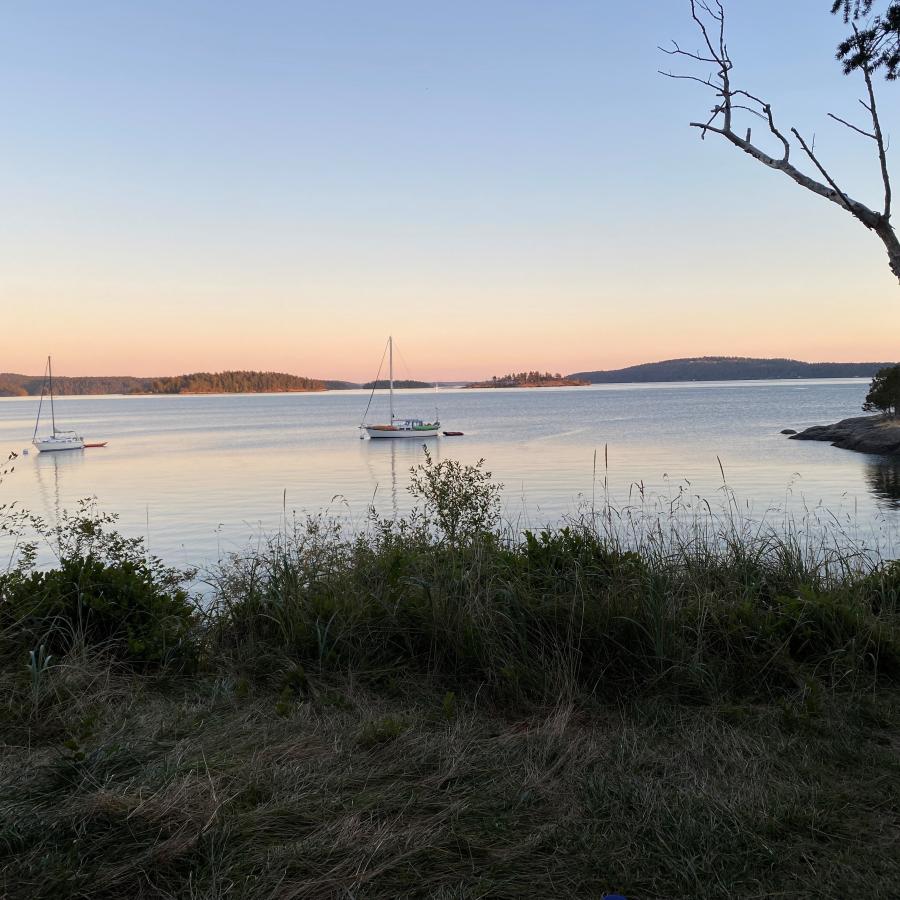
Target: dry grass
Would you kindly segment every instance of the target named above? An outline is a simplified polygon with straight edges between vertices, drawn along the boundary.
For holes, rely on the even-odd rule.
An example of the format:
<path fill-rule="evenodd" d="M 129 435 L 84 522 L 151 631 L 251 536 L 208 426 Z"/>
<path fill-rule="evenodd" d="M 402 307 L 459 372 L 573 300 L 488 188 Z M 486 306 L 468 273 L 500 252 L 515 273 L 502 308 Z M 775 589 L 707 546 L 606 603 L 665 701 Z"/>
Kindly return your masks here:
<path fill-rule="evenodd" d="M 19 672 L 4 675 L 4 745 L 0 754 L 0 882 L 3 897 L 382 898 L 597 897 L 616 889 L 634 898 L 713 897 L 889 897 L 900 882 L 900 782 L 898 694 L 886 691 L 867 699 L 806 691 L 775 704 L 687 707 L 652 698 L 612 707 L 569 695 L 543 708 L 497 708 L 477 693 L 453 698 L 421 676 L 375 685 L 354 679 L 311 679 L 296 693 L 262 686 L 233 673 L 175 682 L 152 681 L 78 658 L 51 671 L 42 705 L 36 715 Z"/>

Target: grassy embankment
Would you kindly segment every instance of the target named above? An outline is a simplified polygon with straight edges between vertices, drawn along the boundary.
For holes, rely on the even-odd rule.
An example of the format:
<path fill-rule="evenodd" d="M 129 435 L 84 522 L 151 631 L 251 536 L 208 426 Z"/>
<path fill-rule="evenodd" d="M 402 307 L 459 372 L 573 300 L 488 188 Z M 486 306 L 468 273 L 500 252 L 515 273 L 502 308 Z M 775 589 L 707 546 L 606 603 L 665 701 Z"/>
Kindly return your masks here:
<path fill-rule="evenodd" d="M 795 536 L 756 533 L 727 518 L 621 534 L 602 517 L 567 530 L 515 538 L 498 530 L 496 492 L 483 471 L 428 464 L 413 478 L 423 511 L 398 525 L 374 519 L 364 534 L 349 538 L 327 520 L 314 519 L 214 573 L 212 599 L 201 609 L 177 588 L 178 575 L 145 558 L 139 542 L 121 540 L 88 508 L 45 533 L 63 560 L 47 574 L 14 569 L 1 586 L 0 895 L 10 897 L 597 897 L 615 889 L 636 898 L 893 896 L 900 881 L 900 706 L 900 569 L 852 555 L 803 548 Z"/>

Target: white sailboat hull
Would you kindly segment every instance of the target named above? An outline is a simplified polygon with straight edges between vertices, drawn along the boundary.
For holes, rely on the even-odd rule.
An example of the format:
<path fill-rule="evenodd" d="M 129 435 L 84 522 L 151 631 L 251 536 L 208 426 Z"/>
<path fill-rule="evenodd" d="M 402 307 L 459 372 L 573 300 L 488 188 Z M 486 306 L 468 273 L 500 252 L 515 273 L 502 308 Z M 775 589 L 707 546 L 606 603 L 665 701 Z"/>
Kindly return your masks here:
<path fill-rule="evenodd" d="M 371 439 L 395 439 L 426 438 L 438 436 L 439 430 L 439 426 L 432 428 L 404 429 L 396 427 L 392 428 L 388 426 L 364 426 L 364 429 Z"/>
<path fill-rule="evenodd" d="M 58 429 L 54 408 L 53 379 L 51 357 L 48 355 L 46 368 L 41 388 L 41 395 L 33 434 L 32 445 L 40 452 L 47 452 L 73 450 L 81 450 L 86 447 L 83 438 L 73 430 Z M 49 398 L 52 433 L 46 437 L 38 438 L 38 431 L 40 427 L 45 389 Z M 106 446 L 102 444 L 92 444 L 88 446 Z"/>
<path fill-rule="evenodd" d="M 388 368 L 389 376 L 389 407 L 390 415 L 389 424 L 369 424 L 363 421 L 359 427 L 373 440 L 402 440 L 432 438 L 438 436 L 440 427 L 436 408 L 434 420 L 430 421 L 415 417 L 395 416 L 394 398 L 393 337 L 389 336 L 386 350 L 389 360 Z M 369 400 L 370 405 L 378 384 L 381 371 L 380 366 L 374 382 Z M 364 416 L 369 412 L 368 404 Z"/>
<path fill-rule="evenodd" d="M 33 444 L 39 452 L 61 451 L 68 450 L 77 450 L 84 449 L 84 441 L 80 436 L 74 435 L 64 436 L 57 435 L 33 440 Z"/>

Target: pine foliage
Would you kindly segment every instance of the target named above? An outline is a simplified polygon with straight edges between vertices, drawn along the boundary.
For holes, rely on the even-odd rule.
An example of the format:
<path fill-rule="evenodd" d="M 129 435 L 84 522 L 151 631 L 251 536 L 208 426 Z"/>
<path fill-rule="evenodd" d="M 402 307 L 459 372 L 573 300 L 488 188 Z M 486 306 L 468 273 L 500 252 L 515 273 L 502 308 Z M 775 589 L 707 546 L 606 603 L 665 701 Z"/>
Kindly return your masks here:
<path fill-rule="evenodd" d="M 837 57 L 842 63 L 846 74 L 868 67 L 870 71 L 884 70 L 887 80 L 896 80 L 900 74 L 900 1 L 890 0 L 882 13 L 871 15 L 878 5 L 875 0 L 833 0 L 832 13 L 842 15 L 845 22 L 853 26 L 853 33 L 838 45 Z"/>
<path fill-rule="evenodd" d="M 900 365 L 882 368 L 874 377 L 871 384 L 863 406 L 863 410 L 872 412 L 879 411 L 891 417 L 896 417 L 900 408 Z"/>

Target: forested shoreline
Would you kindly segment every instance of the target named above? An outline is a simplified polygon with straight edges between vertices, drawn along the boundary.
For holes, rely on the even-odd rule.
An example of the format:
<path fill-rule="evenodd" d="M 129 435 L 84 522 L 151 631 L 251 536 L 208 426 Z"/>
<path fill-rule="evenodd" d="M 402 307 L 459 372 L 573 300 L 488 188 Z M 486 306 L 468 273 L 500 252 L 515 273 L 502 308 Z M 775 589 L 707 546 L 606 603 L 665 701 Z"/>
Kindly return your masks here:
<path fill-rule="evenodd" d="M 466 387 L 534 387 L 577 386 L 592 383 L 621 383 L 779 379 L 806 378 L 872 377 L 877 371 L 893 364 L 880 362 L 840 363 L 810 363 L 788 359 L 768 359 L 729 357 L 703 357 L 669 360 L 642 364 L 614 370 L 598 370 L 564 375 L 550 372 L 526 371 L 493 377 L 489 380 L 467 383 Z M 124 376 L 55 376 L 53 382 L 55 395 L 235 393 L 304 392 L 331 390 L 387 389 L 388 381 L 359 383 L 343 380 L 313 378 L 278 372 L 229 370 L 215 373 L 201 372 L 171 376 L 146 377 Z M 40 396 L 44 376 L 0 372 L 0 397 Z M 394 388 L 431 388 L 432 382 L 395 379 Z"/>
<path fill-rule="evenodd" d="M 346 387 L 358 387 L 352 383 L 317 379 L 276 372 L 238 371 L 226 371 L 217 373 L 200 372 L 175 376 L 143 378 L 128 376 L 115 376 L 53 377 L 53 387 L 55 395 L 142 394 L 230 393 L 311 392 Z M 0 396 L 39 396 L 44 382 L 43 376 L 30 376 L 3 372 L 0 376 Z"/>
<path fill-rule="evenodd" d="M 723 381 L 810 378 L 843 378 L 850 377 L 871 378 L 879 370 L 893 364 L 888 362 L 824 362 L 812 363 L 783 358 L 755 358 L 711 356 L 707 357 L 674 359 L 636 365 L 619 369 L 576 372 L 567 378 L 584 379 L 591 383 L 633 383 L 685 381 Z"/>

